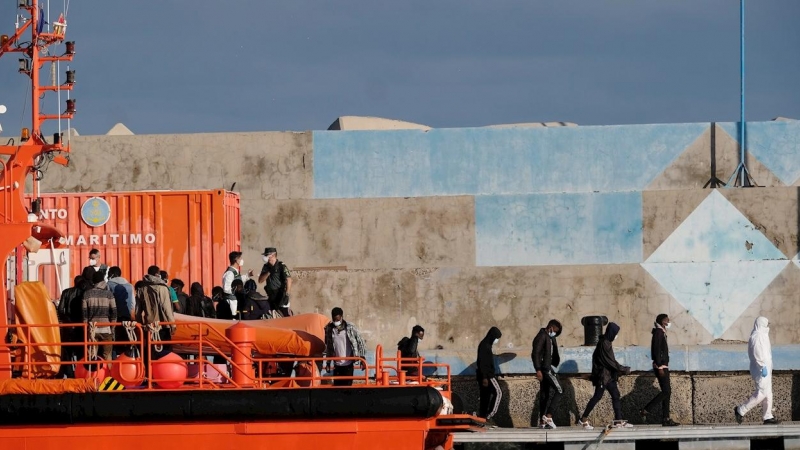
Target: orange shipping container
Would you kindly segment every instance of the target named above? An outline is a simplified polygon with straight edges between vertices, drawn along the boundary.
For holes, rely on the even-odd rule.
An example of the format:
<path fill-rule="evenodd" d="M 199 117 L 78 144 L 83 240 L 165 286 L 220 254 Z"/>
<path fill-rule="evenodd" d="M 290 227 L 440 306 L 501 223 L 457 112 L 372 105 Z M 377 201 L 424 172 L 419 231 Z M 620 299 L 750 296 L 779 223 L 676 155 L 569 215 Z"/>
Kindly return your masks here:
<path fill-rule="evenodd" d="M 228 266 L 228 253 L 241 248 L 239 198 L 238 194 L 220 190 L 205 191 L 153 191 L 86 193 L 41 193 L 40 222 L 57 228 L 65 236 L 61 249 L 67 249 L 71 276 L 69 280 L 57 279 L 54 265 L 40 265 L 34 277 L 29 272 L 28 279 L 43 279 L 56 299 L 60 293 L 58 285 L 63 289 L 72 285 L 72 278 L 80 273 L 87 264 L 90 250 L 97 247 L 102 253 L 101 261 L 108 266 L 120 266 L 123 276 L 133 283 L 142 278 L 148 267 L 154 264 L 167 271 L 170 277 L 184 280 L 186 293 L 192 282 L 200 282 L 209 295 L 212 287 L 220 284 L 222 274 Z M 50 251 L 42 248 L 39 253 Z"/>

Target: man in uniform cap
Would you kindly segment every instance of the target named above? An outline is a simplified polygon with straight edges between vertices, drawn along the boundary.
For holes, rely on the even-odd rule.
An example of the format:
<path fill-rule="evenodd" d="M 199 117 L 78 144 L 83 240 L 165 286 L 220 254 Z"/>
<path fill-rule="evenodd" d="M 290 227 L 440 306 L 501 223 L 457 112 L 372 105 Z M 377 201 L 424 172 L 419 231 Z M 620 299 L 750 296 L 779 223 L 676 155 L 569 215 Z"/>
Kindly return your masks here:
<path fill-rule="evenodd" d="M 277 249 L 273 247 L 267 247 L 262 254 L 264 264 L 258 279 L 258 283 L 265 283 L 265 289 L 271 308 L 280 312 L 285 317 L 291 315 L 290 308 L 290 293 L 292 285 L 291 273 L 289 269 L 283 262 L 278 260 L 277 253 Z"/>

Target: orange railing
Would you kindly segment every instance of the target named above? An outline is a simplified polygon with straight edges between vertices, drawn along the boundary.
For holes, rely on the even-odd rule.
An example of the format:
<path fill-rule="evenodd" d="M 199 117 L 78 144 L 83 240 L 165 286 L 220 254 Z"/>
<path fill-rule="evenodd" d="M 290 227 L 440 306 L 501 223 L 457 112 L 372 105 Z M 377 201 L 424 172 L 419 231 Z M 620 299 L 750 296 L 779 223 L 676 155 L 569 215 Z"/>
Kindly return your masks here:
<path fill-rule="evenodd" d="M 59 324 L 31 325 L 23 324 L 0 326 L 0 335 L 6 336 L 10 330 L 18 339 L 14 342 L 4 344 L 14 356 L 10 368 L 16 378 L 42 378 L 42 366 L 59 367 L 69 365 L 86 367 L 85 376 L 96 380 L 98 384 L 124 365 L 133 365 L 135 373 L 140 374 L 141 382 L 129 387 L 139 389 L 249 389 L 314 387 L 323 388 L 350 383 L 356 387 L 427 385 L 448 393 L 451 388 L 451 374 L 448 364 L 425 363 L 422 358 L 401 358 L 399 353 L 394 357 L 384 357 L 382 345 L 377 346 L 374 365 L 370 365 L 364 357 L 339 357 L 256 355 L 251 351 L 244 351 L 218 330 L 202 322 L 161 323 L 161 325 L 191 326 L 195 331 L 190 339 L 175 339 L 148 342 L 144 333 L 147 329 L 135 323 L 136 340 L 101 342 L 90 341 L 88 324 Z M 119 347 L 136 348 L 140 357 L 133 359 L 127 358 L 101 362 L 87 359 L 91 346 L 110 344 Z M 81 329 L 83 337 L 82 342 L 33 342 L 32 331 L 37 328 Z M 352 361 L 360 370 L 351 376 L 322 375 L 322 367 L 343 360 Z M 154 359 L 154 345 L 172 346 L 181 357 Z M 64 347 L 80 347 L 84 355 L 78 360 L 61 361 Z M 178 375 L 162 376 L 164 371 L 158 369 L 169 365 L 178 366 Z M 432 369 L 436 371 L 441 368 L 445 370 L 445 375 L 425 377 L 424 372 Z M 46 347 L 58 348 L 59 355 L 47 355 L 41 350 Z M 95 323 L 97 327 L 122 326 L 122 323 Z M 408 368 L 416 368 L 416 375 L 406 375 Z M 197 375 L 190 374 L 188 368 L 197 369 Z M 208 378 L 207 371 L 211 372 L 216 381 Z M 214 358 L 213 363 L 206 358 L 210 356 Z"/>

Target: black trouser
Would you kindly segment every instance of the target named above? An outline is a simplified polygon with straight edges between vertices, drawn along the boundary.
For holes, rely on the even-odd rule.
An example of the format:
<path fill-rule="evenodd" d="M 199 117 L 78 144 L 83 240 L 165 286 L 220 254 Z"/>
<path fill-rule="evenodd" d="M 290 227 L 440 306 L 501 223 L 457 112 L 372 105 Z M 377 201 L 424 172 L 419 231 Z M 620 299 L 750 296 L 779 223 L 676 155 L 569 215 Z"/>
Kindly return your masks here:
<path fill-rule="evenodd" d="M 554 380 L 555 374 L 543 373 L 543 378 L 540 384 L 540 411 L 542 416 L 548 415 L 552 415 L 552 412 L 557 408 L 561 394 L 559 393 L 559 389 Z"/>
<path fill-rule="evenodd" d="M 588 418 L 588 416 L 602 397 L 606 390 L 610 393 L 614 412 L 614 420 L 622 420 L 621 404 L 620 395 L 616 380 L 612 380 L 605 384 L 605 386 L 601 385 L 596 386 L 594 394 L 590 400 L 581 418 Z"/>
<path fill-rule="evenodd" d="M 352 363 L 344 366 L 334 365 L 334 369 L 333 373 L 334 377 L 352 377 L 354 373 L 354 365 Z M 352 386 L 354 379 L 334 379 L 333 386 Z"/>
<path fill-rule="evenodd" d="M 57 377 L 61 378 L 65 375 L 69 378 L 74 378 L 74 369 L 71 362 L 74 360 L 79 360 L 83 358 L 84 350 L 83 346 L 62 345 L 61 349 L 62 349 L 61 355 L 62 364 Z M 62 343 L 72 343 L 83 342 L 83 328 L 62 327 L 60 331 Z M 64 362 L 69 362 L 69 364 L 64 364 Z"/>
<path fill-rule="evenodd" d="M 280 303 L 283 303 L 284 297 L 284 293 L 281 291 L 273 292 L 267 291 L 268 301 L 269 305 L 272 310 L 279 311 L 285 317 L 290 317 L 290 311 L 288 307 L 282 307 Z"/>
<path fill-rule="evenodd" d="M 670 417 L 670 403 L 671 391 L 669 369 L 663 369 L 663 376 L 659 374 L 658 370 L 655 371 L 656 375 L 661 391 L 657 396 L 650 401 L 644 409 L 648 412 L 651 412 L 654 407 L 661 402 L 662 412 L 662 418 L 666 419 Z"/>
<path fill-rule="evenodd" d="M 502 398 L 502 393 L 498 384 L 496 378 L 489 378 L 487 386 L 483 386 L 482 380 L 478 380 L 480 400 L 478 416 L 487 420 L 492 418 L 496 414 Z"/>

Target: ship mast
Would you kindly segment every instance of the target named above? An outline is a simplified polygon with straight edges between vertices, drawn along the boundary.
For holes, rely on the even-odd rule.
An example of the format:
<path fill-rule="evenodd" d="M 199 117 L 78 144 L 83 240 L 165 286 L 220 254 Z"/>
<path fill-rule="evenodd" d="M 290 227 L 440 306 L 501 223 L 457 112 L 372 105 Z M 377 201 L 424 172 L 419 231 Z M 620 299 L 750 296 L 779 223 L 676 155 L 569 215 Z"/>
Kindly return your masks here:
<path fill-rule="evenodd" d="M 47 25 L 44 11 L 39 0 L 18 0 L 19 12 L 16 30 L 13 35 L 0 35 L 0 57 L 13 53 L 19 54 L 19 73 L 30 77 L 31 117 L 30 126 L 22 129 L 18 143 L 11 139 L 4 145 L 0 145 L 0 169 L 2 176 L 0 187 L 0 261 L 5 269 L 10 253 L 35 234 L 37 215 L 40 204 L 38 200 L 38 181 L 41 177 L 40 167 L 50 162 L 67 166 L 70 149 L 69 142 L 64 143 L 60 132 L 47 139 L 42 132 L 42 125 L 47 121 L 55 120 L 59 121 L 72 119 L 76 111 L 74 98 L 67 97 L 64 110 L 55 114 L 44 114 L 40 107 L 41 98 L 48 93 L 64 91 L 68 94 L 74 88 L 75 72 L 67 70 L 64 84 L 41 85 L 40 71 L 45 64 L 72 61 L 75 51 L 74 42 L 64 42 L 66 27 L 65 10 L 56 22 Z M 5 339 L 8 332 L 9 314 L 10 309 L 8 299 L 9 288 L 6 276 L 2 276 L 2 285 L 0 289 L 0 338 Z M 10 355 L 8 348 L 0 347 L 0 381 L 11 378 L 10 365 Z M 30 209 L 26 208 L 24 192 L 28 175 L 33 177 L 33 199 Z M 50 50 L 55 47 L 64 48 L 58 56 L 54 56 Z"/>

